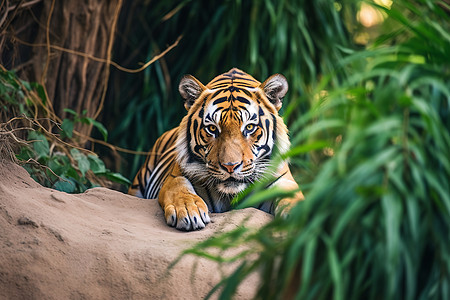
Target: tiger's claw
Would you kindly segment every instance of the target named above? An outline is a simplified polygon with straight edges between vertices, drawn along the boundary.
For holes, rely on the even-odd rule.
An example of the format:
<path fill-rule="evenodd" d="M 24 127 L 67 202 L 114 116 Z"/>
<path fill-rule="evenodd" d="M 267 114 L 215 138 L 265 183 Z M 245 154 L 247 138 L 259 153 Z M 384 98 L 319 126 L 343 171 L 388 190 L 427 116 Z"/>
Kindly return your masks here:
<path fill-rule="evenodd" d="M 170 226 L 175 227 L 180 230 L 187 231 L 199 230 L 204 228 L 206 224 L 210 223 L 210 218 L 208 214 L 208 210 L 206 205 L 202 199 L 198 196 L 193 194 L 184 194 L 177 199 L 174 203 L 166 205 L 164 208 L 166 223 Z"/>

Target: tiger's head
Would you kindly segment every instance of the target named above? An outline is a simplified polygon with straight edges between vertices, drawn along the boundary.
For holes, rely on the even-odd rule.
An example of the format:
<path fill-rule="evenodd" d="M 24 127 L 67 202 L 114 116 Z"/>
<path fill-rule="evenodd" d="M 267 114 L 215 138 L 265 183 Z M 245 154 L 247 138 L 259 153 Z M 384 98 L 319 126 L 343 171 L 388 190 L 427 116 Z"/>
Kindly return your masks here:
<path fill-rule="evenodd" d="M 248 185 L 262 177 L 270 164 L 274 148 L 282 153 L 286 152 L 290 145 L 286 127 L 278 112 L 282 105 L 282 100 L 288 89 L 287 81 L 283 75 L 275 74 L 262 83 L 258 82 L 253 77 L 238 69 L 234 68 L 228 72 L 216 77 L 205 86 L 193 76 L 187 75 L 182 78 L 178 89 L 185 102 L 185 106 L 188 112 L 180 124 L 176 147 L 178 154 L 177 160 L 185 177 L 214 189 L 223 194 L 234 195 L 244 190 Z"/>

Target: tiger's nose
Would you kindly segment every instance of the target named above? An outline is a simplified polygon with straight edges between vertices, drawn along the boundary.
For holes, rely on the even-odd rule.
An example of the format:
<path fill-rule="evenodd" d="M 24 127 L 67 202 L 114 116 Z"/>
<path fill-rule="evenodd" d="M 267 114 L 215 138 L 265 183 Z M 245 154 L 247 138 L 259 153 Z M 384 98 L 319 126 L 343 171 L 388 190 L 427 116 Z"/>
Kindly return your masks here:
<path fill-rule="evenodd" d="M 220 163 L 220 165 L 223 169 L 229 173 L 233 173 L 234 172 L 242 165 L 242 161 L 240 162 L 236 162 Z"/>

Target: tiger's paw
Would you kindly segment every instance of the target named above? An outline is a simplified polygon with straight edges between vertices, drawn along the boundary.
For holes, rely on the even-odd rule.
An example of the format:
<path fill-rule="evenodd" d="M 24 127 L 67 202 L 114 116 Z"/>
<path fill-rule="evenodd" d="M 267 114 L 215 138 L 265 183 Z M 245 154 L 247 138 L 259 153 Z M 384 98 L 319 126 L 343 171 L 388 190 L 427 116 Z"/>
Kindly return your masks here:
<path fill-rule="evenodd" d="M 169 226 L 175 227 L 180 230 L 186 231 L 190 231 L 202 229 L 210 222 L 210 218 L 208 214 L 208 209 L 205 203 L 199 196 L 192 194 L 182 194 L 175 200 L 168 204 L 164 206 L 164 211 L 166 222 Z"/>
<path fill-rule="evenodd" d="M 288 199 L 282 199 L 278 204 L 275 209 L 275 215 L 280 216 L 283 218 L 287 218 L 292 207 L 292 202 L 283 201 Z"/>
<path fill-rule="evenodd" d="M 279 201 L 276 207 L 275 211 L 275 215 L 278 215 L 286 219 L 290 214 L 291 209 L 300 201 L 304 199 L 303 197 L 299 199 L 297 198 L 286 198 Z"/>

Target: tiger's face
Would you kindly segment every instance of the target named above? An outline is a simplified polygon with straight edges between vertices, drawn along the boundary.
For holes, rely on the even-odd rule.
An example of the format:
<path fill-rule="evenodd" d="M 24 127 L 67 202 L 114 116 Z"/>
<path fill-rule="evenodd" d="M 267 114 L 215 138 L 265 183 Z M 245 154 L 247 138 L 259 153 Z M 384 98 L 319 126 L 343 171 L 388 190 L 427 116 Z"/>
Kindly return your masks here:
<path fill-rule="evenodd" d="M 287 83 L 285 78 L 278 74 L 271 77 L 262 84 L 249 75 L 237 69 L 232 70 L 215 78 L 205 86 L 191 76 L 185 76 L 180 83 L 180 92 L 184 99 L 188 113 L 181 123 L 177 143 L 178 161 L 185 176 L 210 188 L 215 188 L 219 193 L 233 195 L 242 191 L 250 184 L 254 182 L 264 175 L 271 162 L 273 152 L 276 146 L 282 154 L 290 147 L 286 127 L 277 112 L 281 107 L 281 101 L 287 90 Z"/>

